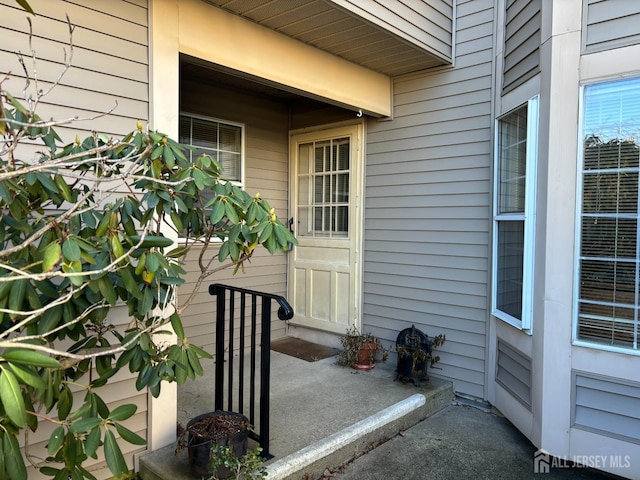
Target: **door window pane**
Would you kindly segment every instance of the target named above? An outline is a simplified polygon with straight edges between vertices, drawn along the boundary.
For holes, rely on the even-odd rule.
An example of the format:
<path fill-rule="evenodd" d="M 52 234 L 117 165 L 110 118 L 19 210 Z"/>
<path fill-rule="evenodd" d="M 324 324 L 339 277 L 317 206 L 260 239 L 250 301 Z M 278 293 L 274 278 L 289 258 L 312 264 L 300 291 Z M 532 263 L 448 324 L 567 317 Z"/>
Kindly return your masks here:
<path fill-rule="evenodd" d="M 298 200 L 299 204 L 298 235 L 303 236 L 309 236 L 339 238 L 347 238 L 349 231 L 349 188 L 350 176 L 349 172 L 350 138 L 345 138 L 306 143 L 298 145 Z M 305 217 L 306 212 L 313 212 L 313 218 Z"/>

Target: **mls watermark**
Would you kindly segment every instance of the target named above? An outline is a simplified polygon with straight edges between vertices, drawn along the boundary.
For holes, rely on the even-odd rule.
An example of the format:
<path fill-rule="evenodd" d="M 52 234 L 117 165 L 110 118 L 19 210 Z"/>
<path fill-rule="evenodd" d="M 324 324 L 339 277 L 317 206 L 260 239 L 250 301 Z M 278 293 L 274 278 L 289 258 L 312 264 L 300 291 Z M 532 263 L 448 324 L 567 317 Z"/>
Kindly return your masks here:
<path fill-rule="evenodd" d="M 546 451 L 541 449 L 534 453 L 534 473 L 550 473 L 551 469 L 560 468 L 591 468 L 600 470 L 609 469 L 622 469 L 631 467 L 631 457 L 628 455 L 576 455 L 569 457 L 556 457 L 552 456 Z"/>

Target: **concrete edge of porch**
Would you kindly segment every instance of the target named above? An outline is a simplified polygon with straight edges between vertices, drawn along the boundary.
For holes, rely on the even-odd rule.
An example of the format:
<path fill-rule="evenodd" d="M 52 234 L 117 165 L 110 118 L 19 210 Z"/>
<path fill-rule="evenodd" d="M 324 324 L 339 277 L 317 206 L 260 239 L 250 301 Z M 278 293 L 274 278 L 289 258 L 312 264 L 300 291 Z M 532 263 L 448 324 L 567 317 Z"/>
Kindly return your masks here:
<path fill-rule="evenodd" d="M 354 458 L 360 453 L 367 450 L 370 446 L 390 438 L 414 425 L 449 405 L 454 399 L 451 382 L 433 381 L 439 385 L 425 394 L 417 393 L 340 431 L 276 461 L 267 465 L 268 480 L 285 480 L 319 478 L 327 468 L 336 467 Z"/>

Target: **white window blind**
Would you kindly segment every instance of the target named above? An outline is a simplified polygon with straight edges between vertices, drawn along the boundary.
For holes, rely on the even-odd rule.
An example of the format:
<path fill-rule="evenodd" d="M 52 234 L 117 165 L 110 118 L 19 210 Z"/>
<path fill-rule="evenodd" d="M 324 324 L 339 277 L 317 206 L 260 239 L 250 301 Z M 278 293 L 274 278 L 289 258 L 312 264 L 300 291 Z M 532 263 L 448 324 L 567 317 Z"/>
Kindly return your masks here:
<path fill-rule="evenodd" d="M 584 90 L 582 164 L 582 187 L 578 254 L 577 319 L 573 336 L 578 341 L 615 348 L 638 350 L 639 332 L 638 310 L 640 251 L 638 228 L 638 189 L 640 126 L 640 79 L 626 80 L 586 86 Z"/>
<path fill-rule="evenodd" d="M 180 115 L 179 128 L 180 142 L 195 147 L 194 151 L 190 152 L 191 159 L 196 158 L 202 154 L 207 154 L 218 160 L 223 168 L 222 179 L 238 183 L 242 183 L 242 126 L 184 114 Z"/>

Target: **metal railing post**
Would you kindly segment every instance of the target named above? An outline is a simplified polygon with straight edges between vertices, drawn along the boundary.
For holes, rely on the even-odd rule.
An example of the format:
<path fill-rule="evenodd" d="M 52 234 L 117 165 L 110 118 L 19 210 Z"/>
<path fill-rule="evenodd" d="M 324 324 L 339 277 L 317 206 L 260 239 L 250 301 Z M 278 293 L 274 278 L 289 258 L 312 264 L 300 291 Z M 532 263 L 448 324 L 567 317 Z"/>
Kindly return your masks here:
<path fill-rule="evenodd" d="M 263 457 L 270 457 L 269 448 L 270 407 L 269 403 L 270 383 L 271 308 L 273 299 L 278 303 L 278 319 L 287 320 L 293 317 L 293 310 L 283 297 L 275 295 L 219 284 L 214 284 L 209 286 L 209 294 L 217 296 L 216 307 L 215 388 L 214 397 L 216 410 L 228 410 L 244 414 L 245 352 L 249 349 L 249 405 L 247 415 L 251 424 L 255 426 L 256 393 L 259 397 L 259 430 L 250 432 L 250 436 L 260 444 Z M 259 392 L 256 386 L 257 374 L 258 298 L 261 303 L 261 309 L 259 371 Z M 237 390 L 237 404 L 234 404 L 234 362 L 233 357 L 236 346 L 239 352 Z M 248 297 L 250 295 L 250 316 L 247 324 L 246 314 Z M 239 312 L 236 312 L 236 302 L 235 297 L 238 293 L 240 297 Z M 239 337 L 237 343 L 235 339 L 236 319 L 238 323 Z M 228 319 L 229 337 L 226 342 L 225 332 Z M 249 329 L 250 343 L 247 347 L 245 338 Z M 225 358 L 228 363 L 225 376 Z M 227 400 L 225 404 L 225 387 L 227 391 Z M 225 296 L 228 290 L 230 297 Z"/>

